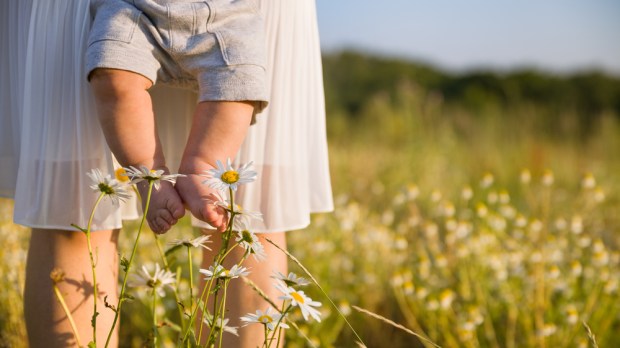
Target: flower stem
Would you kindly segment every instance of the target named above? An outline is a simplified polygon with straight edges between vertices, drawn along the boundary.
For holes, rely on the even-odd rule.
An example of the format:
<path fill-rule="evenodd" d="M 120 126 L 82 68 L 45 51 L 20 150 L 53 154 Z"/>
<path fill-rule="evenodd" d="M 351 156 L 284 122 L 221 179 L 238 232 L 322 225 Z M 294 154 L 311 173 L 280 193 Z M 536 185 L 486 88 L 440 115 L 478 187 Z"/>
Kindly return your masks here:
<path fill-rule="evenodd" d="M 153 288 L 152 293 L 152 298 L 153 296 L 152 303 L 152 308 L 153 326 L 152 331 L 153 329 L 153 346 L 157 348 L 157 336 L 158 332 L 157 328 L 156 307 L 156 293 L 155 288 Z"/>
<path fill-rule="evenodd" d="M 189 277 L 190 285 L 189 289 L 190 299 L 190 308 L 193 308 L 193 265 L 192 258 L 191 247 L 187 246 L 188 257 Z"/>
<path fill-rule="evenodd" d="M 66 304 L 62 295 L 57 285 L 53 283 L 53 289 L 55 294 L 65 313 L 66 314 L 69 321 L 75 337 L 76 341 L 78 347 L 82 347 L 82 346 L 78 330 L 70 311 Z"/>
<path fill-rule="evenodd" d="M 125 292 L 129 273 L 130 273 L 130 269 L 137 250 L 138 243 L 143 226 L 148 212 L 150 201 L 153 185 L 153 181 L 149 181 L 148 191 L 146 204 L 133 247 L 131 255 L 127 265 L 123 281 L 113 322 L 107 337 L 105 347 L 108 347 L 110 340 L 119 317 L 124 299 Z"/>
<path fill-rule="evenodd" d="M 364 342 L 338 307 L 331 299 L 326 292 L 314 277 L 308 270 L 297 258 L 281 247 L 268 238 L 264 239 L 281 251 L 286 255 L 302 269 L 310 278 L 313 282 L 327 299 L 338 314 L 342 317 L 349 328 L 360 343 L 364 343 Z"/>
<path fill-rule="evenodd" d="M 206 308 L 206 302 L 215 278 L 211 278 L 204 286 L 198 302 L 196 307 L 192 311 L 189 321 L 188 325 L 183 336 L 183 341 L 187 340 L 190 331 L 193 325 L 196 318 L 197 312 L 200 307 L 200 302 L 204 303 L 202 307 L 203 313 L 203 317 L 207 311 Z"/>
<path fill-rule="evenodd" d="M 159 238 L 157 234 L 153 233 L 160 256 L 164 265 L 164 269 L 170 272 L 172 272 L 169 266 L 169 264 Z M 177 287 L 174 287 L 173 289 L 174 297 L 175 295 L 176 306 L 179 312 L 179 316 L 180 320 L 181 328 L 184 328 L 184 312 L 180 300 L 178 293 Z"/>
<path fill-rule="evenodd" d="M 219 316 L 221 319 L 221 324 L 219 328 L 219 348 L 223 347 L 222 344 L 223 337 L 224 331 L 224 317 L 226 308 L 227 290 L 230 279 L 229 281 L 228 279 L 224 281 L 224 292 L 222 301 L 221 306 L 221 308 Z M 214 324 L 215 322 L 215 317 L 214 319 Z"/>
<path fill-rule="evenodd" d="M 285 317 L 287 313 L 291 310 L 292 306 L 292 305 L 289 304 L 285 309 L 286 301 L 282 304 L 282 306 L 281 315 L 274 329 L 274 333 L 273 333 L 272 337 L 272 341 L 273 341 L 273 336 L 274 334 L 275 336 L 276 330 L 278 334 L 277 338 L 276 347 L 280 347 L 280 343 L 283 329 L 279 326 Z M 267 347 L 270 347 L 272 342 L 270 342 L 269 346 Z"/>
<path fill-rule="evenodd" d="M 91 228 L 95 213 L 97 207 L 105 195 L 105 193 L 101 192 L 94 205 L 87 225 L 86 234 L 87 244 L 91 266 L 93 281 L 93 313 L 92 317 L 91 324 L 93 328 L 93 342 L 96 347 L 96 319 L 98 315 L 97 308 L 98 288 L 96 276 L 96 264 L 94 259 L 92 246 L 91 241 Z"/>

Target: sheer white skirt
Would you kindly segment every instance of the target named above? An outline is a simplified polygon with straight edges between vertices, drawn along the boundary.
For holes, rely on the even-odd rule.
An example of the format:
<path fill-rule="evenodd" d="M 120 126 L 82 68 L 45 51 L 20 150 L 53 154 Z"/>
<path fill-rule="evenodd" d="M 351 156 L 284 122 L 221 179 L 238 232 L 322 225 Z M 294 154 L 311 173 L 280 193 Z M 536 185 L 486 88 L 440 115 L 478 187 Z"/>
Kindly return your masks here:
<path fill-rule="evenodd" d="M 0 67 L 0 196 L 15 198 L 15 223 L 38 228 L 71 229 L 70 224 L 86 225 L 97 195 L 89 188 L 89 180 L 85 173 L 94 167 L 113 174 L 114 162 L 99 127 L 92 96 L 84 74 L 84 51 L 90 25 L 89 1 L 10 0 L 0 2 L 0 51 L 3 57 Z M 310 213 L 331 211 L 333 207 L 328 165 L 321 61 L 314 0 L 269 0 L 262 3 L 267 33 L 270 102 L 268 108 L 257 117 L 236 159 L 237 164 L 253 161 L 259 179 L 239 190 L 236 199 L 245 209 L 263 212 L 264 222 L 253 227 L 257 232 L 276 232 L 303 228 L 310 223 Z M 178 166 L 189 130 L 196 97 L 194 92 L 156 85 L 152 91 L 155 112 L 168 166 L 174 171 Z M 94 215 L 93 230 L 120 228 L 124 219 L 135 219 L 141 214 L 134 198 L 119 208 L 104 200 Z"/>

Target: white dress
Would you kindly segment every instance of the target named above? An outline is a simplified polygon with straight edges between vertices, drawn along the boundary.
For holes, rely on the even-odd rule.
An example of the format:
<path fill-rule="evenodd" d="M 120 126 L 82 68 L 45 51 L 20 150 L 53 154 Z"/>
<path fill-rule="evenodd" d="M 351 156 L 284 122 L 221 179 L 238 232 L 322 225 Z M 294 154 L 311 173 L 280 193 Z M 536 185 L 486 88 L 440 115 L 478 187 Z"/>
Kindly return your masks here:
<path fill-rule="evenodd" d="M 42 228 L 71 229 L 70 223 L 86 226 L 96 195 L 89 187 L 89 180 L 85 173 L 94 167 L 113 174 L 114 161 L 106 145 L 95 114 L 94 102 L 84 74 L 84 53 L 90 22 L 88 1 L 72 0 L 1 0 L 0 5 L 0 126 L 0 196 L 15 198 L 15 223 Z M 258 232 L 287 231 L 306 227 L 310 221 L 310 213 L 331 211 L 333 207 L 328 165 L 321 61 L 314 0 L 267 0 L 261 4 L 266 23 L 270 88 L 270 102 L 268 108 L 258 116 L 237 156 L 236 163 L 253 162 L 259 175 L 257 182 L 245 186 L 237 195 L 236 200 L 246 209 L 263 213 L 265 222 L 253 227 Z M 193 92 L 156 85 L 152 90 L 155 112 L 169 169 L 177 168 L 187 136 L 196 99 Z M 120 228 L 123 219 L 139 217 L 139 209 L 134 199 L 120 208 L 105 200 L 93 219 L 93 230 Z"/>

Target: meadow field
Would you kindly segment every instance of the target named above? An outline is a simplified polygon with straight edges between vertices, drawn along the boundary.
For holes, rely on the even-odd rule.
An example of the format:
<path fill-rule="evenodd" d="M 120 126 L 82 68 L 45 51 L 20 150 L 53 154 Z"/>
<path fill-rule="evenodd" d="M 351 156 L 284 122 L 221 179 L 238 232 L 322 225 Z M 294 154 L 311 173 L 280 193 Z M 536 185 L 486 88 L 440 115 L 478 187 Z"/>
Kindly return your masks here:
<path fill-rule="evenodd" d="M 392 92 L 367 94 L 363 104 L 353 115 L 338 108 L 329 107 L 328 124 L 331 170 L 336 211 L 315 216 L 309 229 L 289 233 L 290 252 L 311 272 L 368 347 L 620 347 L 620 116 L 613 110 L 603 110 L 587 121 L 588 132 L 583 132 L 583 119 L 577 112 L 561 111 L 550 117 L 548 107 L 527 103 L 506 107 L 481 103 L 474 109 L 447 102 L 443 96 L 411 83 L 399 83 Z M 25 228 L 11 224 L 11 201 L 0 201 L 0 347 L 23 347 L 26 341 L 21 304 L 25 257 L 29 234 Z M 322 322 L 298 322 L 299 328 L 287 330 L 287 347 L 356 347 L 356 337 L 343 318 L 315 286 L 306 289 L 313 299 L 322 302 Z M 123 314 L 121 332 L 124 347 L 142 347 L 150 326 L 148 301 L 131 301 Z M 158 258 L 149 235 L 141 240 L 137 264 Z M 161 239 L 167 241 L 194 233 L 186 220 Z M 120 242 L 127 251 L 135 223 L 128 223 Z M 416 336 L 388 323 L 388 319 L 415 332 Z M 356 309 L 363 308 L 386 319 L 378 319 Z M 174 346 L 172 333 L 161 344 Z M 291 261 L 291 269 L 304 276 L 298 265 Z"/>

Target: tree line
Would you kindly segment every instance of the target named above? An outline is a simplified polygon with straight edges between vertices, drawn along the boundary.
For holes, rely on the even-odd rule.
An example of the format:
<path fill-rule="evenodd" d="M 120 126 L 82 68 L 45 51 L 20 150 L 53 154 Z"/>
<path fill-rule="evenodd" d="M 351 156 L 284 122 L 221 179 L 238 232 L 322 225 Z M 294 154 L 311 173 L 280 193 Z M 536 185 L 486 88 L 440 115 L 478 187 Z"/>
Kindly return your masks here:
<path fill-rule="evenodd" d="M 620 114 L 620 78 L 597 71 L 586 71 L 563 75 L 530 69 L 523 69 L 502 73 L 491 71 L 472 71 L 458 74 L 446 72 L 427 64 L 400 59 L 375 56 L 353 51 L 343 51 L 338 53 L 324 54 L 323 59 L 324 79 L 328 112 L 337 111 L 356 118 L 368 99 L 379 93 L 394 97 L 402 83 L 412 84 L 426 92 L 438 94 L 446 104 L 460 107 L 475 113 L 490 105 L 502 109 L 508 109 L 519 106 L 531 105 L 550 111 L 544 114 L 559 116 L 566 113 L 576 114 L 580 121 L 586 123 L 606 112 L 614 113 L 618 118 Z"/>

